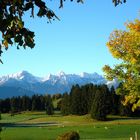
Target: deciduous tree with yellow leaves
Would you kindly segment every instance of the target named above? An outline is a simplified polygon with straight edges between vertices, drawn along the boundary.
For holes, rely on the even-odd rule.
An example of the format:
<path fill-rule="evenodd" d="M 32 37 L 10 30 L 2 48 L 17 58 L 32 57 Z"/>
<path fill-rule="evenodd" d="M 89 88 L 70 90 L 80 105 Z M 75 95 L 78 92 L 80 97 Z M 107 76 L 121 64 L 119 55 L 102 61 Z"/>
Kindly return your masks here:
<path fill-rule="evenodd" d="M 125 94 L 125 98 L 123 102 L 124 105 L 132 105 L 132 109 L 133 111 L 136 109 L 140 108 L 140 20 L 138 19 L 137 19 L 132 22 L 125 23 L 126 29 L 125 31 L 120 30 L 116 30 L 111 33 L 109 40 L 107 43 L 107 47 L 108 47 L 110 51 L 113 56 L 114 57 L 121 60 L 121 64 L 115 65 L 114 68 L 109 67 L 111 66 L 105 65 L 103 69 L 106 74 L 107 75 L 105 75 L 107 79 L 112 80 L 113 78 L 117 78 L 118 79 L 122 82 L 122 86 L 121 87 L 117 89 L 117 93 L 121 94 Z"/>

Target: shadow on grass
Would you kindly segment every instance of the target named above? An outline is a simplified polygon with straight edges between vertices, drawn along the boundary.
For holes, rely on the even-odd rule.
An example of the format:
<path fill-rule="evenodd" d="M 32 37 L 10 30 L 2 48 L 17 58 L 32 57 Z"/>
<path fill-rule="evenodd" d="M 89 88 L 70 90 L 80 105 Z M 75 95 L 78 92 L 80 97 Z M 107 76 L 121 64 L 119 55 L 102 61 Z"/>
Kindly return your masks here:
<path fill-rule="evenodd" d="M 140 117 L 109 117 L 108 116 L 107 121 L 112 121 L 121 120 L 119 121 L 128 120 L 139 120 L 140 118 Z"/>
<path fill-rule="evenodd" d="M 45 127 L 49 126 L 60 125 L 58 123 L 54 122 L 46 122 L 48 123 L 44 122 L 46 123 L 31 123 L 33 124 L 25 123 L 0 123 L 2 127 L 19 127 L 23 128 L 30 127 Z"/>

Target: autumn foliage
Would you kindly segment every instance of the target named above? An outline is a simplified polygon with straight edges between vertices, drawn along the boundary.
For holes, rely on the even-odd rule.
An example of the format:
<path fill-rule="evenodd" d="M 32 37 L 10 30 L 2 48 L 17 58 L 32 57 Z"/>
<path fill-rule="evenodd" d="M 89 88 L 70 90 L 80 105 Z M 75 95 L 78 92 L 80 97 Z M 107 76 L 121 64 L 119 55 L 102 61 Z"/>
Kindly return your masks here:
<path fill-rule="evenodd" d="M 138 19 L 134 20 L 136 21 L 126 23 L 125 26 L 126 26 L 126 30 L 124 31 L 120 30 L 116 30 L 111 33 L 109 40 L 109 42 L 107 42 L 107 45 L 110 51 L 113 56 L 114 57 L 121 60 L 122 63 L 117 65 L 112 68 L 109 66 L 108 65 L 104 66 L 103 70 L 105 71 L 106 75 L 107 78 L 111 80 L 114 78 L 118 78 L 123 84 L 120 89 L 119 87 L 117 90 L 119 94 L 125 94 L 125 101 L 122 103 L 125 105 L 132 104 L 132 110 L 134 110 L 140 107 L 140 20 Z"/>

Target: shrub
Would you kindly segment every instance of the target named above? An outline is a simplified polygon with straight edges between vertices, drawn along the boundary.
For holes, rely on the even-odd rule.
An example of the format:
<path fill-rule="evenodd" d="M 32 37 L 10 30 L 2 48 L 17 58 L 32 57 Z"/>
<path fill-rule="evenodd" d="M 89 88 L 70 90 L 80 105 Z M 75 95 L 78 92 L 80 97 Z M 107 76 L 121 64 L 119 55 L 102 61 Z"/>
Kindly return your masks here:
<path fill-rule="evenodd" d="M 78 133 L 74 131 L 70 132 L 68 132 L 63 134 L 59 136 L 58 137 L 56 140 L 80 140 L 80 137 Z"/>

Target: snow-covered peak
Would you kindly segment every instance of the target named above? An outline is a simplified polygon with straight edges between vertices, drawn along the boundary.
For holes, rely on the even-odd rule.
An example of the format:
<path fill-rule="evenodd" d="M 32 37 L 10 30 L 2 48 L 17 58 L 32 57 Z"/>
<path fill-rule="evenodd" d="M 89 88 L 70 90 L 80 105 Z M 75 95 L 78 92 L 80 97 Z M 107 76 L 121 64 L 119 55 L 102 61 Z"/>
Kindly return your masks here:
<path fill-rule="evenodd" d="M 89 75 L 87 74 L 89 73 L 83 72 L 79 74 L 81 78 L 82 77 L 87 77 Z"/>
<path fill-rule="evenodd" d="M 32 76 L 33 75 L 26 71 L 22 71 L 14 74 L 10 74 L 9 77 L 10 78 L 11 78 L 19 80 L 23 79 L 23 78 L 28 76 Z"/>
<path fill-rule="evenodd" d="M 60 70 L 57 74 L 58 77 L 65 76 L 66 75 L 65 72 L 61 71 Z"/>
<path fill-rule="evenodd" d="M 20 72 L 8 75 L 0 77 L 0 84 L 5 82 L 11 79 L 13 79 L 19 81 L 26 81 L 30 83 L 33 83 L 41 80 L 41 78 L 33 76 L 33 75 L 26 71 L 20 71 Z"/>
<path fill-rule="evenodd" d="M 26 71 L 20 71 L 20 72 L 13 74 L 8 75 L 0 77 L 0 84 L 1 84 L 9 80 L 9 79 L 13 79 L 18 81 L 22 81 L 32 83 L 41 82 L 52 81 L 54 83 L 59 80 L 60 81 L 63 83 L 64 82 L 68 82 L 73 83 L 74 80 L 75 82 L 75 83 L 82 80 L 83 78 L 88 80 L 89 81 L 90 79 L 92 83 L 92 80 L 96 79 L 100 80 L 105 79 L 102 76 L 96 73 L 91 73 L 93 74 L 89 73 L 83 72 L 79 74 L 66 74 L 65 72 L 61 71 L 59 71 L 56 75 L 50 74 L 49 74 L 46 76 L 42 78 L 41 77 L 37 77 Z"/>
<path fill-rule="evenodd" d="M 103 78 L 103 76 L 98 74 L 99 73 L 94 72 L 92 75 L 92 77 L 96 78 L 94 79 L 100 78 L 98 79 Z"/>
<path fill-rule="evenodd" d="M 18 74 L 23 74 L 21 75 L 31 74 L 27 71 L 24 70 L 17 73 Z"/>
<path fill-rule="evenodd" d="M 80 86 L 83 85 L 90 83 L 92 83 L 98 85 L 103 84 L 107 84 L 109 88 L 110 87 L 113 85 L 115 88 L 118 83 L 116 79 L 113 80 L 108 82 L 105 78 L 97 73 L 88 73 L 84 72 L 80 74 L 66 74 L 62 71 L 54 75 L 55 74 L 49 74 L 45 77 L 42 78 L 38 77 L 35 76 L 26 71 L 23 71 L 5 76 L 0 77 L 0 86 L 15 87 L 20 87 L 27 90 L 32 91 L 36 93 L 60 93 L 69 92 L 72 86 L 72 85 L 79 84 Z"/>
<path fill-rule="evenodd" d="M 57 77 L 56 76 L 51 74 L 50 72 L 49 74 L 42 79 L 42 83 L 43 82 L 50 80 L 55 78 L 53 77 Z"/>
<path fill-rule="evenodd" d="M 82 72 L 81 74 L 80 72 L 80 77 L 85 78 L 95 79 L 104 78 L 102 76 L 95 72 L 94 73 L 90 73 Z"/>

